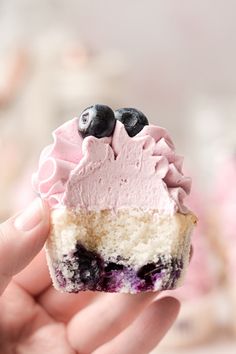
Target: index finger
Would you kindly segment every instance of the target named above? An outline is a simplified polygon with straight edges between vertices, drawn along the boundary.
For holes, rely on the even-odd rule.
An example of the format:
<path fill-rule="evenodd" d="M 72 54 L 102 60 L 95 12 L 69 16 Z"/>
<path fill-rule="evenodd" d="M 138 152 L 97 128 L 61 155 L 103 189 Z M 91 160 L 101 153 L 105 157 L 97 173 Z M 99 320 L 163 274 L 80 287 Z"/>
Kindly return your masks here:
<path fill-rule="evenodd" d="M 49 273 L 46 260 L 45 250 L 43 248 L 38 255 L 34 258 L 28 266 L 15 276 L 14 276 L 13 280 L 31 295 L 35 297 L 38 296 L 51 286 L 51 279 Z"/>
<path fill-rule="evenodd" d="M 16 216 L 9 219 L 0 225 L 0 294 L 1 294 L 13 276 L 26 267 L 42 248 L 45 242 L 49 232 L 49 212 L 47 206 L 38 199 L 36 199 L 26 210 Z"/>

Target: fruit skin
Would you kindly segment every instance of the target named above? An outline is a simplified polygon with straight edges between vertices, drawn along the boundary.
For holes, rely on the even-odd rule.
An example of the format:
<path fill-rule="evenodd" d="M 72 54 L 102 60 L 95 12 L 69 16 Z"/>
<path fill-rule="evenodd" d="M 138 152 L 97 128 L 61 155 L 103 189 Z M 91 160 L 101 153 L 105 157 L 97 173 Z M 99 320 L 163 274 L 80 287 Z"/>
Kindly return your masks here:
<path fill-rule="evenodd" d="M 78 120 L 78 131 L 80 135 L 84 138 L 88 136 L 93 136 L 97 138 L 107 137 L 111 136 L 114 130 L 116 122 L 115 116 L 113 111 L 109 106 L 98 104 L 96 104 L 86 108 L 81 114 Z"/>
<path fill-rule="evenodd" d="M 132 137 L 136 135 L 142 130 L 145 125 L 149 125 L 149 123 L 147 117 L 140 111 L 134 108 L 122 108 L 115 111 L 115 117 L 124 124 L 126 130 L 129 136 Z"/>

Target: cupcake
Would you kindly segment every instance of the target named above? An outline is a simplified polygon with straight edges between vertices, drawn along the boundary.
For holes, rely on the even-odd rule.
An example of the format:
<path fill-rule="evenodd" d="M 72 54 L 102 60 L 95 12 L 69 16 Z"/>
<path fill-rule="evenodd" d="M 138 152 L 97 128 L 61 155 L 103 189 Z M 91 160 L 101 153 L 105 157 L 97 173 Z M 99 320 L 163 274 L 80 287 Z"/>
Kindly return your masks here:
<path fill-rule="evenodd" d="M 38 170 L 33 176 L 33 186 L 42 198 L 48 202 L 51 208 L 51 232 L 46 245 L 47 259 L 51 276 L 56 289 L 67 292 L 78 292 L 82 290 L 92 290 L 110 292 L 137 293 L 145 291 L 155 291 L 175 288 L 181 283 L 189 262 L 190 235 L 197 218 L 184 204 L 184 199 L 190 192 L 191 180 L 182 173 L 183 158 L 175 153 L 174 144 L 165 129 L 154 125 L 150 125 L 145 115 L 134 108 L 123 108 L 114 112 L 108 106 L 96 104 L 85 109 L 80 116 L 68 121 L 53 132 L 54 143 L 43 150 L 40 157 Z"/>

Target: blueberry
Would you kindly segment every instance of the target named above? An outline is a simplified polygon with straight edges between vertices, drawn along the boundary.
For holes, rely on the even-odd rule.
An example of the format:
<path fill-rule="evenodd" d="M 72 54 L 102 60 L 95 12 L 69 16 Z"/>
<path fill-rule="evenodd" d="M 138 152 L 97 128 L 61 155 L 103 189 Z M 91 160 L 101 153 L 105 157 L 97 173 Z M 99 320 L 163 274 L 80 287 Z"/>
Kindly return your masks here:
<path fill-rule="evenodd" d="M 115 127 L 116 120 L 114 114 L 113 110 L 108 106 L 99 104 L 94 105 L 89 107 L 84 110 L 78 120 L 78 131 L 83 138 L 90 136 L 94 136 L 98 138 L 107 137 L 111 136 Z"/>
<path fill-rule="evenodd" d="M 145 281 L 145 286 L 146 284 L 147 288 L 151 288 L 154 284 L 155 280 L 155 275 L 160 274 L 163 267 L 163 266 L 160 260 L 156 263 L 149 263 L 141 267 L 137 273 L 137 276 Z"/>
<path fill-rule="evenodd" d="M 103 262 L 99 255 L 92 251 L 87 250 L 83 245 L 79 244 L 77 244 L 76 249 L 74 256 L 76 257 L 76 261 L 78 265 L 79 271 L 80 280 L 88 289 L 93 290 L 96 286 L 100 280 L 103 270 Z"/>
<path fill-rule="evenodd" d="M 126 130 L 129 136 L 132 137 L 136 135 L 142 130 L 144 126 L 149 124 L 148 120 L 144 114 L 140 111 L 136 109 L 132 108 L 122 108 L 115 111 L 115 117 L 124 124 Z"/>
<path fill-rule="evenodd" d="M 114 262 L 110 262 L 105 265 L 104 270 L 104 276 L 102 280 L 101 287 L 102 290 L 109 292 L 118 292 L 122 284 L 122 280 L 124 276 L 125 268 L 123 265 Z"/>
<path fill-rule="evenodd" d="M 166 260 L 160 257 L 156 263 L 150 263 L 143 266 L 138 270 L 137 276 L 141 279 L 145 281 L 145 284 L 142 284 L 141 289 L 145 290 L 153 288 L 154 285 L 157 279 L 160 277 L 162 278 L 162 290 L 173 289 L 177 281 L 181 274 L 181 271 L 183 267 L 183 263 L 181 259 L 171 258 L 170 260 Z"/>

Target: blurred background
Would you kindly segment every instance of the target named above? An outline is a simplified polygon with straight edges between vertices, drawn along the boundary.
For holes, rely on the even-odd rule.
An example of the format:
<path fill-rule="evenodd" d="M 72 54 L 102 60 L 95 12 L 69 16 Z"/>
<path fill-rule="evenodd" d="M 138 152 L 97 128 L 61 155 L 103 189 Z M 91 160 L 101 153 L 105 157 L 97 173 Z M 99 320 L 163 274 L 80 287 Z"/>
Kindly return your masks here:
<path fill-rule="evenodd" d="M 182 300 L 182 310 L 174 327 L 154 353 L 223 353 L 235 353 L 236 345 L 236 72 L 236 24 L 235 20 L 236 4 L 235 0 L 203 0 L 162 1 L 156 0 L 142 1 L 130 0 L 89 2 L 85 0 L 0 0 L 0 161 L 1 165 L 0 182 L 0 216 L 2 220 L 26 205 L 34 196 L 31 187 L 31 174 L 37 167 L 38 157 L 42 148 L 51 141 L 51 131 L 65 121 L 76 116 L 87 106 L 93 103 L 105 103 L 115 109 L 126 106 L 136 107 L 143 111 L 152 123 L 166 127 L 175 141 L 177 152 L 184 155 L 186 172 L 193 177 L 193 192 L 188 202 L 199 217 L 199 225 L 193 237 L 194 254 L 185 285 L 174 294 Z"/>

